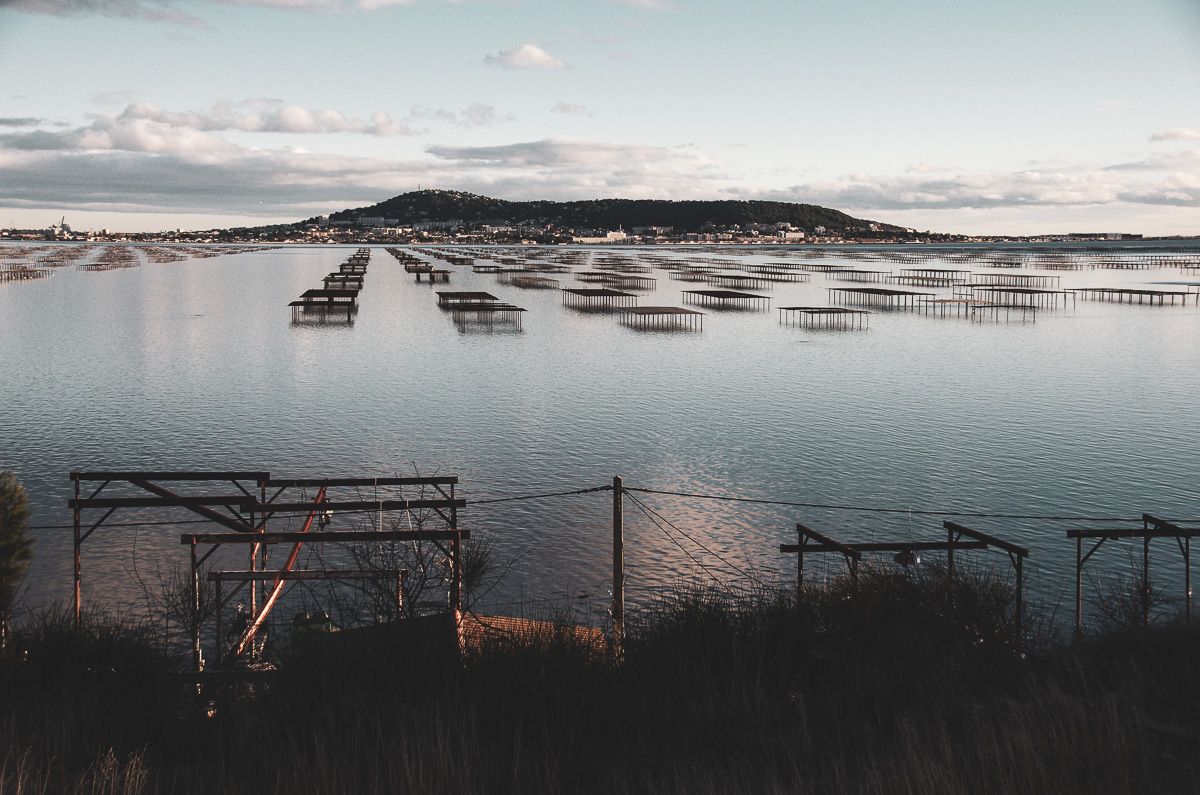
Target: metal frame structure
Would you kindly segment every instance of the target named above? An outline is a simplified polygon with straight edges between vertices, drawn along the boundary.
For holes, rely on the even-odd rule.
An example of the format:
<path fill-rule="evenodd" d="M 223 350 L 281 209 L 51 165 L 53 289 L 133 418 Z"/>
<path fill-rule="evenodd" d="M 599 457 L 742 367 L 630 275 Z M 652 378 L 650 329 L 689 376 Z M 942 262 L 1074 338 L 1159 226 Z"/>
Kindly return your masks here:
<path fill-rule="evenodd" d="M 1190 626 L 1192 607 L 1192 600 L 1190 540 L 1200 534 L 1200 528 L 1183 527 L 1173 522 L 1143 512 L 1141 528 L 1108 528 L 1067 530 L 1066 537 L 1076 541 L 1075 582 L 1075 633 L 1077 637 L 1083 634 L 1083 569 L 1085 564 L 1107 541 L 1121 539 L 1142 539 L 1142 619 L 1144 624 L 1148 624 L 1150 619 L 1151 589 L 1150 584 L 1150 541 L 1156 538 L 1170 538 L 1175 540 L 1181 554 L 1184 565 L 1185 622 Z M 1085 553 L 1084 539 L 1095 541 Z"/>
<path fill-rule="evenodd" d="M 454 496 L 458 476 L 277 479 L 262 471 L 96 471 L 71 473 L 75 496 L 67 503 L 73 514 L 74 544 L 74 614 L 77 625 L 82 617 L 82 544 L 120 508 L 182 508 L 225 529 L 221 532 L 183 533 L 181 543 L 189 547 L 191 572 L 192 642 L 193 668 L 201 670 L 200 628 L 200 567 L 224 544 L 248 544 L 249 570 L 227 578 L 250 584 L 250 612 L 253 620 L 230 657 L 238 657 L 249 645 L 289 582 L 308 578 L 335 579 L 359 579 L 357 572 L 301 572 L 294 569 L 303 544 L 429 540 L 435 543 L 451 563 L 449 604 L 458 625 L 462 611 L 462 542 L 471 535 L 458 526 L 458 512 L 467 502 Z M 328 500 L 328 488 L 399 487 L 431 487 L 438 495 L 430 499 Z M 433 510 L 445 523 L 445 529 L 431 530 L 383 531 L 382 516 L 387 511 Z M 338 513 L 377 513 L 380 527 L 371 531 L 311 530 Z M 182 494 L 174 484 L 203 484 L 206 489 L 219 482 L 232 482 L 238 494 Z M 269 522 L 283 514 L 307 516 L 300 532 L 269 532 Z M 291 552 L 279 570 L 267 569 L 265 548 L 274 544 L 291 544 Z M 100 495 L 114 483 L 131 485 L 154 496 L 118 497 Z M 83 511 L 104 510 L 102 517 L 84 529 Z M 291 490 L 317 488 L 315 499 L 296 498 Z M 83 496 L 83 484 L 100 483 L 88 496 Z M 261 609 L 254 583 L 263 584 Z M 200 545 L 210 547 L 201 554 Z"/>
<path fill-rule="evenodd" d="M 797 595 L 803 592 L 804 557 L 808 553 L 837 552 L 845 558 L 852 584 L 857 584 L 858 567 L 864 553 L 892 552 L 905 555 L 919 551 L 945 551 L 947 555 L 947 573 L 952 577 L 954 570 L 954 555 L 956 551 L 999 549 L 1007 554 L 1015 572 L 1015 597 L 1014 620 L 1018 639 L 1023 630 L 1024 561 L 1030 554 L 1028 549 L 983 532 L 947 520 L 942 524 L 947 533 L 945 542 L 865 542 L 843 543 L 800 523 L 796 524 L 797 544 L 780 544 L 780 553 L 797 555 Z M 962 540 L 964 536 L 971 540 Z"/>

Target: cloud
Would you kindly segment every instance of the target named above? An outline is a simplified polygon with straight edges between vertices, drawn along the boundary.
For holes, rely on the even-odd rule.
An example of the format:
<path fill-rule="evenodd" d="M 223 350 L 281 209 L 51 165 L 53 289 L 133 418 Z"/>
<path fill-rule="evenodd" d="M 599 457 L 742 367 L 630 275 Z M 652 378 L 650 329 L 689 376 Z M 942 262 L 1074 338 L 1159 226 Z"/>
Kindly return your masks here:
<path fill-rule="evenodd" d="M 566 68 L 567 64 L 535 44 L 527 43 L 518 48 L 485 56 L 484 62 L 489 65 L 513 69 L 536 69 L 557 70 Z"/>
<path fill-rule="evenodd" d="M 387 113 L 376 112 L 369 120 L 350 118 L 335 110 L 313 110 L 271 99 L 259 99 L 233 103 L 219 103 L 207 111 L 193 112 L 168 111 L 149 104 L 131 104 L 119 114 L 105 114 L 95 117 L 92 124 L 55 132 L 40 129 L 0 134 L 0 148 L 16 151 L 60 151 L 83 152 L 108 150 L 141 153 L 193 155 L 229 152 L 237 148 L 217 133 L 226 132 L 288 133 L 295 134 L 344 133 L 378 136 L 409 135 L 413 132 L 409 125 L 393 121 Z"/>
<path fill-rule="evenodd" d="M 148 121 L 167 126 L 208 132 L 229 131 L 306 134 L 327 133 L 348 133 L 378 136 L 411 135 L 415 132 L 406 124 L 394 121 L 387 113 L 376 112 L 368 119 L 349 118 L 339 111 L 328 109 L 312 109 L 284 103 L 280 100 L 263 98 L 238 102 L 221 102 L 204 111 L 177 112 L 165 110 L 153 105 L 136 103 L 129 105 L 113 121 L 117 122 Z"/>
<path fill-rule="evenodd" d="M 1008 207 L 1050 207 L 1085 206 L 1127 203 L 1200 207 L 1200 155 L 1189 153 L 1175 158 L 1149 158 L 1141 162 L 1098 166 L 1062 164 L 1052 168 L 1026 169 L 1008 172 L 947 173 L 934 175 L 912 171 L 901 175 L 848 174 L 835 179 L 810 182 L 767 193 L 766 198 L 814 203 L 850 210 L 931 210 L 986 209 Z"/>
<path fill-rule="evenodd" d="M 512 121 L 514 117 L 510 114 L 500 114 L 494 106 L 482 103 L 472 103 L 461 111 L 417 106 L 412 108 L 410 112 L 410 118 L 416 120 L 426 120 L 450 123 L 460 127 L 469 128 L 491 127 L 506 122 Z"/>
<path fill-rule="evenodd" d="M 31 13 L 62 17 L 70 17 L 94 15 L 173 24 L 196 28 L 209 27 L 202 19 L 184 8 L 194 9 L 203 3 L 192 0 L 0 0 L 0 7 Z M 419 0 L 206 0 L 210 4 L 256 7 L 281 10 L 330 12 L 349 11 L 369 12 L 388 7 L 413 5 Z"/>
<path fill-rule="evenodd" d="M 70 17 L 96 15 L 145 21 L 167 23 L 199 28 L 207 26 L 200 18 L 179 8 L 180 4 L 169 0 L 0 0 L 0 6 L 24 12 L 61 17 Z"/>
<path fill-rule="evenodd" d="M 253 149 L 224 141 L 218 134 L 162 125 L 143 119 L 112 123 L 111 129 L 49 133 L 0 136 L 0 205 L 16 208 L 53 206 L 66 208 L 305 217 L 314 213 L 375 202 L 422 183 L 520 199 L 577 199 L 601 195 L 639 198 L 709 198 L 730 193 L 730 180 L 703 153 L 687 148 L 549 140 L 484 147 L 432 146 L 423 156 L 401 159 L 304 152 L 288 149 Z"/>
<path fill-rule="evenodd" d="M 0 127 L 36 127 L 46 123 L 46 120 L 33 117 L 0 117 Z"/>
<path fill-rule="evenodd" d="M 1178 141 L 1193 141 L 1200 140 L 1200 128 L 1185 129 L 1183 128 L 1178 128 L 1160 131 L 1155 133 L 1151 137 L 1151 142 Z"/>
<path fill-rule="evenodd" d="M 551 112 L 566 115 L 586 116 L 590 117 L 593 115 L 589 109 L 583 105 L 564 101 L 558 101 L 550 108 Z"/>

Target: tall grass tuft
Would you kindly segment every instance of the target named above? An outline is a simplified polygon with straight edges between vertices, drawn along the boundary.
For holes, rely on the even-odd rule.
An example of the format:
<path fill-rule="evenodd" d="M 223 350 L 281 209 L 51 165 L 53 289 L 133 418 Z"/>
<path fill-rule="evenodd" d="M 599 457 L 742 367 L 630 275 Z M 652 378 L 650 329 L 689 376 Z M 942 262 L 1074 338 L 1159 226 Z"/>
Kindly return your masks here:
<path fill-rule="evenodd" d="M 801 592 L 764 590 L 736 595 L 685 587 L 630 615 L 623 659 L 618 663 L 591 635 L 567 629 L 481 641 L 461 656 L 444 618 L 293 644 L 277 679 L 267 688 L 233 689 L 203 701 L 170 678 L 173 656 L 154 645 L 158 634 L 93 615 L 78 633 L 57 615 L 21 628 L 0 672 L 0 789 L 39 792 L 647 792 L 1119 793 L 1195 791 L 1200 765 L 1192 751 L 1200 734 L 1200 633 L 1178 624 L 1122 629 L 1073 645 L 1031 644 L 1014 633 L 1012 590 L 988 576 L 926 568 L 907 572 L 864 570 L 857 579 Z"/>

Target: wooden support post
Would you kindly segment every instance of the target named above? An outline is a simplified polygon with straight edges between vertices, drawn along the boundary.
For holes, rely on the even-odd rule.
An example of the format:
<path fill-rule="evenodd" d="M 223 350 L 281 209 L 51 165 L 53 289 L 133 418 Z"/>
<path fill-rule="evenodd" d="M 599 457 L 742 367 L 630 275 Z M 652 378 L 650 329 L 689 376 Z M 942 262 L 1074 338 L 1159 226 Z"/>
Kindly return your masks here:
<path fill-rule="evenodd" d="M 402 571 L 397 571 L 395 582 L 395 611 L 394 621 L 398 621 L 402 620 L 404 607 L 403 586 L 404 577 Z"/>
<path fill-rule="evenodd" d="M 954 576 L 954 530 L 947 526 L 947 574 L 948 580 L 952 581 Z"/>
<path fill-rule="evenodd" d="M 1143 539 L 1143 571 L 1142 592 L 1143 624 L 1148 626 L 1150 615 L 1150 606 L 1151 596 L 1149 556 L 1149 551 L 1150 539 L 1148 536 Z"/>
<path fill-rule="evenodd" d="M 200 624 L 200 599 L 201 601 L 197 543 L 194 539 L 189 546 L 190 552 L 191 578 L 191 629 L 193 669 L 196 673 L 201 671 Z"/>
<path fill-rule="evenodd" d="M 453 482 L 450 486 L 451 505 L 450 510 L 450 529 L 455 532 L 451 545 L 453 560 L 453 582 L 452 607 L 454 611 L 456 624 L 461 628 L 462 606 L 463 569 L 462 560 L 462 534 L 458 532 L 457 517 L 457 510 L 453 503 L 455 488 Z"/>
<path fill-rule="evenodd" d="M 614 650 L 619 656 L 623 649 L 624 629 L 624 570 L 623 547 L 623 480 L 621 476 L 613 476 L 612 528 L 612 554 L 613 558 L 612 587 L 612 636 Z"/>
<path fill-rule="evenodd" d="M 1082 569 L 1083 565 L 1082 554 L 1082 537 L 1077 537 L 1076 561 L 1075 568 L 1076 572 L 1075 595 L 1075 636 L 1078 641 L 1082 634 L 1083 606 L 1082 595 Z"/>
<path fill-rule="evenodd" d="M 1018 555 L 1014 557 L 1015 579 L 1015 596 L 1016 600 L 1015 609 L 1015 620 L 1016 640 L 1019 648 L 1023 643 L 1023 592 L 1024 588 L 1023 569 L 1023 558 Z"/>
<path fill-rule="evenodd" d="M 1190 627 L 1190 621 L 1192 609 L 1192 592 L 1190 568 L 1190 537 L 1185 537 L 1183 541 L 1184 574 L 1185 580 L 1185 624 Z"/>
<path fill-rule="evenodd" d="M 217 667 L 221 667 L 223 652 L 224 637 L 223 632 L 223 589 L 222 581 L 218 578 L 214 582 L 215 592 L 214 596 L 215 602 L 216 638 L 214 645 L 214 654 L 212 659 L 216 662 Z M 253 587 L 253 581 L 249 584 Z"/>
<path fill-rule="evenodd" d="M 79 505 L 81 495 L 80 490 L 80 482 L 78 478 L 74 478 L 73 539 L 74 546 L 73 551 L 73 596 L 74 620 L 76 629 L 80 629 L 82 618 L 81 583 L 81 546 L 82 542 L 81 527 L 81 511 Z"/>
<path fill-rule="evenodd" d="M 799 603 L 803 590 L 804 548 L 805 537 L 800 524 L 797 524 L 797 544 L 798 548 L 797 555 L 797 602 Z"/>

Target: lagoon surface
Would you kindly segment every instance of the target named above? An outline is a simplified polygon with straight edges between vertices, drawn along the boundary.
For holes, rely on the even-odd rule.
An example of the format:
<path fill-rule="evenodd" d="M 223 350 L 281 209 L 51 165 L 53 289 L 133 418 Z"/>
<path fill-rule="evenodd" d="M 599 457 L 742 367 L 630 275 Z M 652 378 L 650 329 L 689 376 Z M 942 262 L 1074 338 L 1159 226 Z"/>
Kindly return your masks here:
<path fill-rule="evenodd" d="M 814 272 L 810 284 L 775 284 L 771 311 L 707 312 L 702 333 L 644 333 L 623 327 L 612 316 L 569 311 L 554 290 L 521 290 L 457 266 L 449 288 L 418 283 L 381 247 L 375 247 L 354 325 L 293 325 L 287 304 L 343 262 L 355 248 L 294 246 L 99 272 L 59 268 L 49 278 L 0 286 L 0 468 L 14 470 L 30 491 L 34 526 L 70 525 L 68 473 L 74 469 L 268 469 L 275 477 L 370 476 L 412 472 L 458 474 L 467 501 L 606 485 L 618 473 L 628 486 L 763 499 L 886 508 L 1087 517 L 1200 517 L 1200 312 L 1195 303 L 1160 308 L 1079 300 L 1072 308 L 1039 312 L 1036 322 L 983 323 L 904 312 L 874 312 L 865 332 L 814 332 L 780 324 L 776 306 L 825 304 L 827 286 L 853 286 Z M 467 507 L 462 526 L 491 533 L 512 567 L 495 601 L 588 598 L 592 609 L 604 607 L 610 569 L 610 494 L 599 494 Z M 942 517 L 720 502 L 642 494 L 637 496 L 719 556 L 764 579 L 791 577 L 795 562 L 777 552 L 798 520 L 841 540 L 939 540 Z M 178 528 L 102 531 L 84 549 L 86 595 L 113 604 L 136 599 L 136 571 L 182 558 Z M 685 537 L 671 537 L 627 504 L 626 555 L 631 600 L 672 582 L 709 577 L 690 555 L 728 582 L 745 577 Z M 1037 595 L 1052 602 L 1071 593 L 1074 550 L 1063 531 L 1097 522 L 971 518 L 962 522 L 1031 547 L 1030 580 Z M 463 333 L 435 303 L 437 289 L 484 290 L 526 309 L 521 333 Z M 71 578 L 70 530 L 38 529 L 26 603 L 69 598 Z M 1178 269 L 1054 271 L 1064 288 L 1200 279 Z M 680 290 L 707 287 L 676 281 L 656 269 L 657 287 L 639 303 L 680 305 Z M 1126 573 L 1133 547 L 1106 547 L 1089 570 L 1097 575 Z M 776 254 L 658 249 L 655 254 L 773 262 Z M 912 265 L 846 259 L 835 246 L 819 261 L 893 271 Z M 1177 580 L 1177 556 L 1163 541 L 1154 572 Z M 1112 250 L 1135 256 L 1145 248 L 1113 244 Z M 933 259 L 926 267 L 968 267 Z"/>

